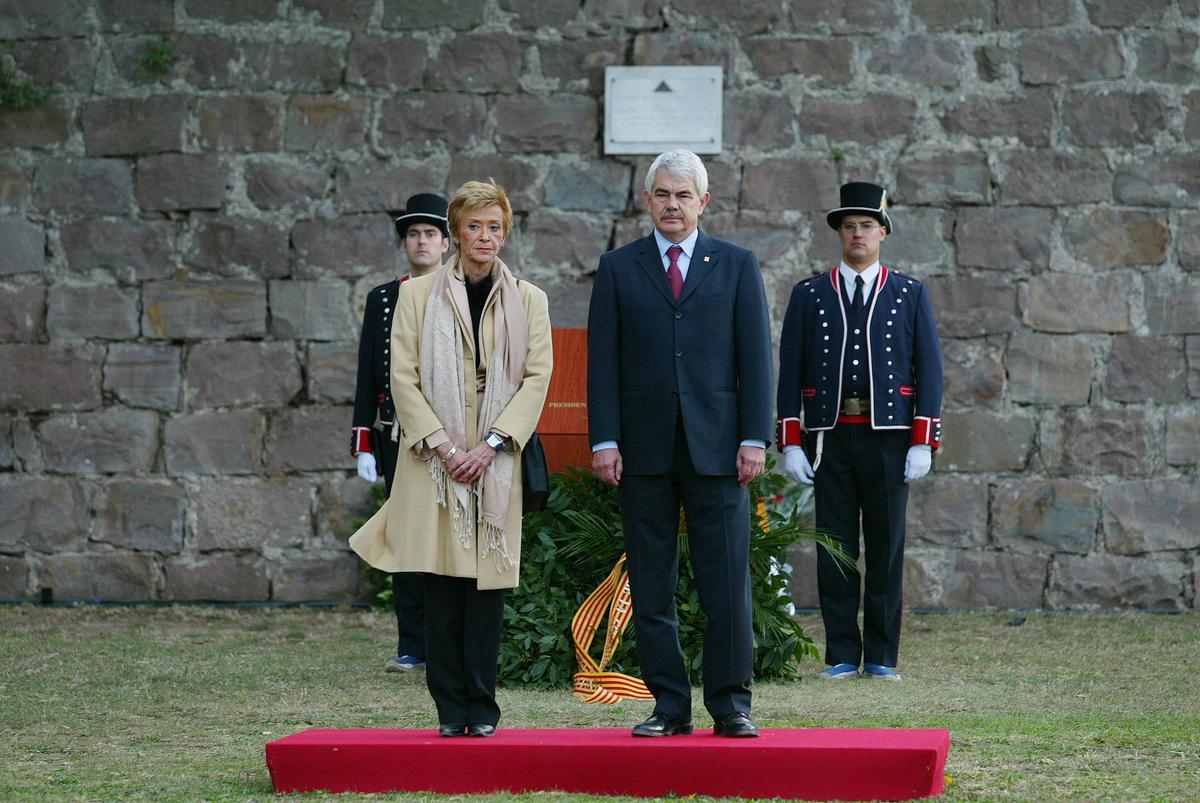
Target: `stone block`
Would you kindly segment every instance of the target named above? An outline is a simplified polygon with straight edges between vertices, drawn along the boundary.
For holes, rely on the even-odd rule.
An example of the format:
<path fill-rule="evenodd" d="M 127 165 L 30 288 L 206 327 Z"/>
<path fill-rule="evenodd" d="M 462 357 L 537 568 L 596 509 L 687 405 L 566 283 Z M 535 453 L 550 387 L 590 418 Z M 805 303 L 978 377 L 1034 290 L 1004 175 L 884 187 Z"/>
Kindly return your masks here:
<path fill-rule="evenodd" d="M 22 207 L 27 204 L 30 192 L 30 179 L 31 171 L 20 163 L 15 157 L 0 157 L 0 205 L 12 207 Z"/>
<path fill-rule="evenodd" d="M 948 219 L 949 215 L 945 210 L 927 207 L 894 208 L 890 214 L 896 224 L 896 231 L 888 235 L 883 250 L 883 260 L 886 265 L 901 264 L 906 271 L 910 265 L 927 265 L 946 266 L 952 264 L 953 260 L 946 233 L 950 226 Z M 836 235 L 828 226 L 823 214 L 818 216 L 817 225 Z"/>
<path fill-rule="evenodd" d="M 38 427 L 46 469 L 51 472 L 81 474 L 147 473 L 154 467 L 158 449 L 158 415 L 150 411 L 111 407 L 103 410 L 52 417 Z"/>
<path fill-rule="evenodd" d="M 1076 481 L 1064 480 L 1016 480 L 1000 482 L 992 499 L 992 533 L 994 541 L 1000 547 L 1019 552 L 1046 553 L 1090 553 L 1094 547 L 1099 520 L 1099 494 L 1095 489 Z"/>
<path fill-rule="evenodd" d="M 221 275 L 269 278 L 287 276 L 289 269 L 288 231 L 269 221 L 240 216 L 228 217 L 198 213 L 192 216 L 196 224 L 191 247 L 186 258 L 187 263 Z"/>
<path fill-rule="evenodd" d="M 629 165 L 613 161 L 591 161 L 555 165 L 549 172 L 545 192 L 545 201 L 547 205 L 567 210 L 620 213 L 625 211 L 631 191 L 631 169 Z"/>
<path fill-rule="evenodd" d="M 1200 337 L 1189 337 L 1184 340 L 1188 366 L 1188 376 L 1187 383 L 1189 395 L 1194 398 L 1200 396 Z"/>
<path fill-rule="evenodd" d="M 112 159 L 81 159 L 70 157 L 52 157 L 39 162 L 34 177 L 34 202 L 40 210 L 81 216 L 126 215 L 130 210 L 132 195 L 132 175 L 128 161 Z"/>
<path fill-rule="evenodd" d="M 904 586 L 906 605 L 916 607 L 959 609 L 997 608 L 1002 609 L 1034 609 L 1043 607 L 1042 596 L 1049 563 L 1049 557 L 993 551 L 942 550 L 926 548 L 906 550 Z"/>
<path fill-rule="evenodd" d="M 243 60 L 239 44 L 232 39 L 217 35 L 189 34 L 177 34 L 174 39 L 180 58 L 173 70 L 192 86 L 201 89 L 240 88 Z M 134 60 L 133 69 L 141 71 L 140 65 Z"/>
<path fill-rule="evenodd" d="M 1101 609 L 1126 608 L 1181 609 L 1183 604 L 1185 565 L 1177 560 L 1160 560 L 1108 555 L 1062 556 L 1055 559 L 1046 596 L 1049 607 L 1055 609 Z"/>
<path fill-rule="evenodd" d="M 183 546 L 186 505 L 186 495 L 183 489 L 174 484 L 148 480 L 127 480 L 110 483 L 106 488 L 106 501 L 97 522 L 99 531 L 95 540 L 118 547 L 141 551 L 174 554 L 180 552 Z"/>
<path fill-rule="evenodd" d="M 88 10 L 91 4 L 83 0 L 26 0 L 15 2 L 9 2 L 0 8 L 0 40 L 84 36 L 89 30 Z"/>
<path fill-rule="evenodd" d="M 1047 420 L 1040 437 L 1041 458 L 1048 471 L 1065 476 L 1103 475 L 1144 476 L 1151 471 L 1154 461 L 1151 445 L 1152 431 L 1144 414 L 1138 410 L 1078 408 Z"/>
<path fill-rule="evenodd" d="M 42 226 L 31 222 L 20 215 L 0 216 L 0 249 L 6 255 L 0 267 L 0 275 L 11 275 L 25 273 L 42 273 L 45 267 L 46 236 Z"/>
<path fill-rule="evenodd" d="M 1182 477 L 1120 482 L 1106 486 L 1102 492 L 1105 539 L 1108 550 L 1115 554 L 1136 555 L 1156 552 L 1194 550 L 1200 547 L 1200 534 L 1195 525 L 1200 518 L 1200 487 L 1193 477 Z"/>
<path fill-rule="evenodd" d="M 411 37 L 389 37 L 359 34 L 355 36 L 350 44 L 346 75 L 347 84 L 388 88 L 394 90 L 412 90 L 421 88 L 428 61 L 425 41 Z"/>
<path fill-rule="evenodd" d="M 1076 19 L 1074 0 L 997 0 L 997 13 L 1001 28 L 1043 28 L 1068 24 Z"/>
<path fill-rule="evenodd" d="M 1111 91 L 1070 90 L 1065 93 L 1062 110 L 1063 121 L 1073 142 L 1088 147 L 1114 146 L 1127 147 L 1146 142 L 1153 142 L 1157 135 L 1167 130 L 1166 107 L 1162 96 L 1153 91 L 1135 91 L 1131 92 Z"/>
<path fill-rule="evenodd" d="M 545 283 L 539 283 L 539 287 L 546 292 L 549 300 L 549 309 L 552 328 L 587 328 L 592 283 L 590 279 L 580 281 L 564 281 Z"/>
<path fill-rule="evenodd" d="M 95 85 L 97 57 L 86 38 L 26 40 L 15 42 L 11 48 L 14 65 L 36 85 L 62 90 L 76 90 L 83 93 L 91 93 Z"/>
<path fill-rule="evenodd" d="M 769 272 L 775 265 L 781 265 L 789 271 L 793 266 L 790 258 L 800 247 L 800 233 L 791 227 L 779 225 L 778 215 L 766 212 L 743 212 L 737 214 L 723 213 L 707 215 L 706 229 L 719 238 L 751 247 L 763 269 Z M 621 239 L 613 239 L 617 243 L 624 244 Z M 642 229 L 643 236 L 647 229 Z"/>
<path fill-rule="evenodd" d="M 366 99 L 361 96 L 340 97 L 331 95 L 301 95 L 291 95 L 288 103 L 285 134 L 285 143 L 288 150 L 299 151 L 334 151 L 358 148 L 365 144 L 365 127 Z"/>
<path fill-rule="evenodd" d="M 972 55 L 975 63 L 976 73 L 981 81 L 989 83 L 994 83 L 1004 80 L 1011 70 L 1013 52 L 998 44 L 990 44 L 975 48 Z"/>
<path fill-rule="evenodd" d="M 272 280 L 270 284 L 271 333 L 278 338 L 335 341 L 351 339 L 356 331 L 350 301 L 350 289 L 346 282 L 335 280 L 310 281 L 292 280 Z"/>
<path fill-rule="evenodd" d="M 1052 405 L 1083 405 L 1088 403 L 1094 369 L 1094 359 L 1089 338 L 1080 336 L 1058 336 L 1022 331 L 1013 335 L 1009 343 L 1005 364 L 1009 385 L 1009 395 L 1013 402 Z"/>
<path fill-rule="evenodd" d="M 45 324 L 45 305 L 46 287 L 41 284 L 15 286 L 0 285 L 0 341 L 35 342 L 43 336 Z"/>
<path fill-rule="evenodd" d="M 477 95 L 444 92 L 440 93 L 408 93 L 398 98 L 388 98 L 383 101 L 377 125 L 379 142 L 383 147 L 404 153 L 434 150 L 444 147 L 452 152 L 473 148 L 492 139 L 492 126 L 489 122 L 487 106 L 483 98 Z"/>
<path fill-rule="evenodd" d="M 97 554 L 57 554 L 49 556 L 42 563 L 37 585 L 53 589 L 56 599 L 87 601 L 138 601 L 156 598 L 156 567 L 153 555 L 138 553 L 101 553 Z"/>
<path fill-rule="evenodd" d="M 73 271 L 84 273 L 96 269 L 106 270 L 123 283 L 134 284 L 141 280 L 165 278 L 173 274 L 176 262 L 173 255 L 174 225 L 166 221 L 116 220 L 85 218 L 63 223 L 60 229 L 60 240 L 66 255 L 68 264 Z"/>
<path fill-rule="evenodd" d="M 107 32 L 128 33 L 161 32 L 171 30 L 174 22 L 174 3 L 170 0 L 99 0 L 96 7 L 97 16 L 101 29 Z"/>
<path fill-rule="evenodd" d="M 794 123 L 796 116 L 788 92 L 744 91 L 745 92 L 725 92 L 723 115 L 723 146 L 727 148 L 752 147 L 765 151 L 789 149 L 794 145 L 796 137 Z"/>
<path fill-rule="evenodd" d="M 839 98 L 809 97 L 804 99 L 799 118 L 801 135 L 823 135 L 833 142 L 848 141 L 866 143 L 879 143 L 890 139 L 911 136 L 918 110 L 914 100 L 905 96 L 874 94 L 859 99 L 851 100 Z M 865 116 L 862 112 L 864 108 L 871 108 L 871 114 Z"/>
<path fill-rule="evenodd" d="M 795 75 L 806 78 L 819 78 L 826 83 L 837 86 L 844 86 L 851 81 L 853 74 L 851 60 L 854 49 L 835 39 L 807 38 L 780 38 L 773 36 L 742 39 L 742 49 L 749 57 L 756 73 L 762 78 L 767 79 Z"/>
<path fill-rule="evenodd" d="M 609 249 L 612 231 L 611 223 L 606 216 L 589 216 L 551 211 L 539 211 L 531 214 L 524 225 L 523 233 L 534 240 L 533 261 L 542 269 L 552 266 L 565 266 L 565 275 L 579 275 L 594 268 L 599 256 Z"/>
<path fill-rule="evenodd" d="M 799 30 L 820 30 L 826 25 L 833 33 L 861 35 L 866 32 L 882 32 L 896 30 L 900 27 L 899 10 L 895 3 L 885 0 L 870 0 L 849 4 L 832 4 L 815 0 L 797 0 L 790 5 L 792 23 Z"/>
<path fill-rule="evenodd" d="M 1135 159 L 1118 167 L 1114 185 L 1117 202 L 1138 206 L 1177 206 L 1195 209 L 1200 203 L 1200 153 L 1178 154 L 1164 153 Z"/>
<path fill-rule="evenodd" d="M 595 150 L 598 131 L 598 115 L 597 102 L 591 98 L 578 95 L 559 94 L 540 96 L 521 95 L 501 96 L 495 100 L 494 113 L 497 125 L 497 148 L 502 153 L 558 152 L 591 154 Z"/>
<path fill-rule="evenodd" d="M 1136 74 L 1138 78 L 1149 81 L 1195 85 L 1200 76 L 1196 60 L 1197 49 L 1200 38 L 1194 33 L 1179 31 L 1157 30 L 1134 34 L 1133 40 L 1137 61 Z"/>
<path fill-rule="evenodd" d="M 219 478 L 202 482 L 194 498 L 197 525 L 193 547 L 203 551 L 221 549 L 249 550 L 260 553 L 266 548 L 278 549 L 302 547 L 313 535 L 313 487 L 303 479 L 274 480 Z"/>
<path fill-rule="evenodd" d="M 1119 335 L 1114 338 L 1108 365 L 1106 392 L 1109 398 L 1117 401 L 1138 402 L 1150 401 L 1162 404 L 1178 403 L 1186 399 L 1186 386 L 1187 366 L 1181 337 Z"/>
<path fill-rule="evenodd" d="M 767 159 L 755 165 L 746 165 L 743 170 L 740 208 L 777 212 L 790 209 L 818 212 L 828 209 L 831 199 L 837 198 L 839 183 L 836 168 L 830 159 Z"/>
<path fill-rule="evenodd" d="M 72 110 L 67 100 L 60 98 L 54 98 L 23 110 L 11 110 L 6 108 L 0 118 L 0 149 L 23 148 L 48 148 L 64 145 L 70 136 L 72 125 Z"/>
<path fill-rule="evenodd" d="M 395 229 L 390 216 L 381 214 L 340 217 L 332 220 L 316 219 L 297 222 L 290 233 L 297 263 L 302 268 L 330 270 L 339 275 L 361 275 L 367 271 L 388 269 L 396 264 L 397 252 Z"/>
<path fill-rule="evenodd" d="M 785 14 L 781 4 L 771 0 L 750 0 L 732 6 L 722 0 L 674 0 L 671 5 L 672 11 L 691 16 L 700 28 L 706 27 L 713 20 L 719 19 L 725 24 L 742 33 L 756 33 L 776 31 L 787 26 Z"/>
<path fill-rule="evenodd" d="M 28 577 L 29 571 L 24 557 L 0 555 L 0 599 L 12 600 L 24 598 L 28 593 Z"/>
<path fill-rule="evenodd" d="M 1200 212 L 1183 212 L 1180 217 L 1180 224 L 1174 233 L 1177 245 L 1179 263 L 1182 268 L 1189 271 L 1200 269 Z"/>
<path fill-rule="evenodd" d="M 1037 426 L 1034 418 L 1021 413 L 1007 414 L 981 410 L 945 412 L 943 416 L 943 440 L 937 456 L 938 470 L 973 472 L 1017 472 L 1025 470 L 1033 446 Z"/>
<path fill-rule="evenodd" d="M 383 7 L 382 25 L 385 29 L 396 30 L 422 29 L 447 27 L 457 31 L 468 30 L 482 24 L 484 17 L 485 0 L 466 0 L 448 5 L 440 0 L 384 0 Z"/>
<path fill-rule="evenodd" d="M 1010 152 L 1000 158 L 1002 168 L 998 181 L 1002 202 L 1054 207 L 1111 201 L 1113 177 L 1102 152 L 1085 152 L 1075 155 L 1040 149 Z"/>
<path fill-rule="evenodd" d="M 265 22 L 277 18 L 277 2 L 273 0 L 185 0 L 184 11 L 188 17 L 213 20 L 226 23 Z"/>
<path fill-rule="evenodd" d="M 382 483 L 369 484 L 356 476 L 326 475 L 330 478 L 323 482 L 318 489 L 317 527 L 319 543 L 322 548 L 333 550 L 347 549 L 346 541 L 357 529 L 356 520 L 363 521 L 372 515 L 378 504 L 374 494 L 377 488 L 382 491 Z"/>
<path fill-rule="evenodd" d="M 85 148 L 88 156 L 123 156 L 183 150 L 185 129 L 189 111 L 189 99 L 185 94 L 155 95 L 144 98 L 104 98 L 91 101 L 82 108 L 82 124 Z"/>
<path fill-rule="evenodd" d="M 28 473 L 42 473 L 45 468 L 41 453 L 41 447 L 29 418 L 22 417 L 12 419 L 12 455 L 14 463 L 14 467 Z"/>
<path fill-rule="evenodd" d="M 199 103 L 198 115 L 201 144 L 208 149 L 227 151 L 262 151 L 279 150 L 282 140 L 279 119 L 282 106 L 279 97 L 268 95 L 246 95 L 242 96 L 212 96 L 204 98 Z"/>
<path fill-rule="evenodd" d="M 241 602 L 267 600 L 270 592 L 270 583 L 266 564 L 262 558 L 245 555 L 213 554 L 187 554 L 168 559 L 165 563 L 166 588 L 165 595 L 168 600 L 187 601 Z"/>
<path fill-rule="evenodd" d="M 142 329 L 144 336 L 163 339 L 188 339 L 258 337 L 266 334 L 267 295 L 265 285 L 257 281 L 228 279 L 216 281 L 165 281 L 147 282 L 143 287 L 143 306 Z"/>
<path fill-rule="evenodd" d="M 94 344 L 63 345 L 17 344 L 0 344 L 0 362 L 5 368 L 0 374 L 0 409 L 34 411 L 91 409 L 102 405 L 101 384 L 101 365 L 104 353 L 103 348 Z"/>
<path fill-rule="evenodd" d="M 309 345 L 306 363 L 307 389 L 307 396 L 310 400 L 327 403 L 350 403 L 354 401 L 357 373 L 357 344 L 352 342 L 340 343 L 315 343 Z"/>
<path fill-rule="evenodd" d="M 303 387 L 300 367 L 294 346 L 287 342 L 232 342 L 199 343 L 192 347 L 188 356 L 186 376 L 188 408 L 221 407 L 251 404 L 284 406 L 292 402 Z"/>
<path fill-rule="evenodd" d="M 912 34 L 896 39 L 876 39 L 867 58 L 867 72 L 872 75 L 889 77 L 895 80 L 912 83 L 920 86 L 949 87 L 957 84 L 964 59 L 963 54 L 955 38 Z"/>
<path fill-rule="evenodd" d="M 1151 334 L 1191 334 L 1200 332 L 1200 280 L 1191 278 L 1176 281 L 1166 277 L 1149 276 L 1144 279 L 1146 316 Z"/>
<path fill-rule="evenodd" d="M 278 90 L 300 90 L 322 92 L 338 90 L 342 86 L 344 45 L 335 43 L 297 41 L 288 42 L 244 43 L 241 48 L 245 65 L 241 74 L 246 89 L 255 90 L 273 89 Z"/>
<path fill-rule="evenodd" d="M 267 439 L 267 470 L 272 475 L 302 471 L 343 470 L 353 467 L 353 459 L 349 453 L 346 440 L 349 424 L 352 419 L 352 408 L 345 406 L 306 406 L 277 412 L 272 418 Z"/>
<path fill-rule="evenodd" d="M 925 283 L 942 337 L 973 337 L 1007 333 L 1016 330 L 1019 325 L 1017 314 L 1017 290 L 1009 279 L 997 277 L 948 276 L 929 278 Z"/>
<path fill-rule="evenodd" d="M 985 154 L 970 152 L 947 152 L 901 162 L 897 168 L 896 197 L 906 204 L 931 204 L 940 205 L 963 204 L 987 204 L 991 199 L 991 178 Z"/>
<path fill-rule="evenodd" d="M 352 162 L 339 165 L 336 177 L 335 197 L 341 210 L 356 212 L 389 210 L 402 210 L 411 194 L 422 191 L 438 191 L 445 182 L 445 170 L 441 165 L 427 160 L 393 166 L 378 162 Z"/>
<path fill-rule="evenodd" d="M 1166 438 L 1165 442 L 1166 462 L 1171 465 L 1188 466 L 1200 463 L 1200 416 L 1192 413 L 1170 413 L 1166 420 Z"/>
<path fill-rule="evenodd" d="M 139 159 L 137 166 L 136 191 L 137 201 L 144 211 L 178 211 L 194 209 L 217 209 L 223 205 L 229 186 L 227 171 L 218 158 L 209 155 L 165 154 Z"/>
<path fill-rule="evenodd" d="M 1121 28 L 1130 27 L 1155 27 L 1161 24 L 1169 5 L 1169 0 L 1084 0 L 1084 4 L 1091 22 L 1097 26 Z"/>
<path fill-rule="evenodd" d="M 518 91 L 521 68 L 522 45 L 517 38 L 507 33 L 473 33 L 457 36 L 443 42 L 431 64 L 426 77 L 427 83 L 433 90 L 473 92 L 514 92 Z"/>
<path fill-rule="evenodd" d="M 987 539 L 988 501 L 988 487 L 986 482 L 971 477 L 945 477 L 935 473 L 911 485 L 909 493 L 909 510 L 905 541 L 911 545 L 931 545 L 961 548 L 985 546 Z"/>
<path fill-rule="evenodd" d="M 1127 277 L 1111 274 L 1102 277 L 1058 274 L 1052 276 L 1044 274 L 1030 278 L 1026 297 L 1023 301 L 1025 323 L 1040 331 L 1063 333 L 1086 332 L 1128 332 L 1131 328 Z"/>
<path fill-rule="evenodd" d="M 0 416 L 0 471 L 7 471 L 13 469 L 15 460 L 11 434 L 11 428 L 10 424 L 11 420 L 9 416 Z"/>
<path fill-rule="evenodd" d="M 798 608 L 818 608 L 820 604 L 817 581 L 817 558 L 816 547 L 809 542 L 803 541 L 792 545 L 788 554 L 787 563 L 792 569 L 788 588 L 790 600 Z"/>
<path fill-rule="evenodd" d="M 739 45 L 735 36 L 703 32 L 654 32 L 636 34 L 633 45 L 632 65 L 656 65 L 705 64 L 722 66 L 728 84 L 739 54 Z"/>
<path fill-rule="evenodd" d="M 609 66 L 620 66 L 624 63 L 625 42 L 617 38 L 588 38 L 537 42 L 537 46 L 542 74 L 547 79 L 557 82 L 556 89 L 565 90 L 576 89 L 598 94 L 602 92 L 604 69 Z"/>
<path fill-rule="evenodd" d="M 294 0 L 293 10 L 311 18 L 315 23 L 325 26 L 357 31 L 363 30 L 367 25 L 376 4 L 374 0 Z"/>
<path fill-rule="evenodd" d="M 948 134 L 984 139 L 997 138 L 1012 139 L 1031 147 L 1046 147 L 1050 145 L 1050 133 L 1055 114 L 1055 101 L 1051 92 L 1044 89 L 1026 89 L 1022 94 L 1006 99 L 987 96 L 971 96 L 959 102 L 950 104 L 935 112 L 942 127 Z"/>
<path fill-rule="evenodd" d="M 272 160 L 255 160 L 247 163 L 245 167 L 246 196 L 261 209 L 275 209 L 292 204 L 316 202 L 325 198 L 330 182 L 328 172 L 321 168 Z"/>
<path fill-rule="evenodd" d="M 966 207 L 958 210 L 955 228 L 958 264 L 962 266 L 995 269 L 1025 273 L 1047 268 L 1050 260 L 1050 242 L 1054 224 L 1053 210 L 1030 207 Z"/>
<path fill-rule="evenodd" d="M 361 565 L 356 554 L 336 553 L 327 555 L 288 560 L 276 565 L 273 570 L 273 599 L 287 601 L 316 601 L 320 600 L 349 601 L 361 599 L 360 587 Z"/>
<path fill-rule="evenodd" d="M 1000 403 L 1004 387 L 1005 375 L 1005 366 L 1002 359 L 1003 341 L 1001 337 L 990 338 L 952 339 L 942 341 L 942 358 L 944 377 L 944 403 L 966 407 L 985 407 L 995 408 Z"/>
<path fill-rule="evenodd" d="M 1109 33 L 1068 32 L 1030 34 L 1021 39 L 1018 52 L 1018 61 L 1021 79 L 1026 84 L 1070 84 L 1078 82 L 1116 79 L 1123 75 L 1125 68 L 1125 59 L 1122 54 L 1118 34 Z"/>
<path fill-rule="evenodd" d="M 79 485 L 67 479 L 6 474 L 0 476 L 0 547 L 6 551 L 30 549 L 41 552 L 51 552 L 81 548 L 86 543 L 90 515 L 87 502 Z"/>
<path fill-rule="evenodd" d="M 739 201 L 742 185 L 742 166 L 738 164 L 729 164 L 711 159 L 706 159 L 705 164 L 709 180 L 708 190 L 712 197 L 706 210 L 708 214 L 719 212 L 735 212 L 740 208 Z M 647 161 L 643 170 L 640 164 L 634 170 L 631 197 L 632 208 L 646 209 L 642 195 L 645 173 L 651 163 Z"/>
<path fill-rule="evenodd" d="M 914 0 L 912 7 L 912 14 L 923 23 L 928 30 L 986 31 L 992 29 L 994 13 L 992 0 L 962 0 L 961 2 L 947 3 L 942 0 Z"/>
<path fill-rule="evenodd" d="M 114 285 L 59 285 L 50 287 L 48 295 L 47 330 L 52 338 L 84 338 L 131 339 L 139 336 L 139 294 L 136 288 L 124 288 Z"/>
<path fill-rule="evenodd" d="M 172 412 L 179 408 L 180 392 L 180 351 L 179 347 L 136 344 L 111 344 L 108 349 L 104 365 L 103 389 L 129 407 L 141 407 Z"/>
<path fill-rule="evenodd" d="M 172 476 L 256 474 L 260 472 L 263 464 L 263 437 L 265 433 L 265 424 L 262 413 L 256 410 L 236 410 L 232 411 L 205 411 L 171 419 L 166 423 L 164 431 L 164 455 L 167 475 Z"/>

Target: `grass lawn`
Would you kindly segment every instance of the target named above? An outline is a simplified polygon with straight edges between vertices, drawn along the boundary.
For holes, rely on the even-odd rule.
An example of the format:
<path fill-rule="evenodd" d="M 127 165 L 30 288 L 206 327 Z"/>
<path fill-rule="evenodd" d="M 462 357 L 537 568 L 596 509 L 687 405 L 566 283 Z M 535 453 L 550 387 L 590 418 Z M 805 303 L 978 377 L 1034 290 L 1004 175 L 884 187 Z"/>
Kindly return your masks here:
<path fill-rule="evenodd" d="M 199 607 L 145 608 L 44 608 L 0 606 L 0 800 L 274 800 L 263 756 L 263 743 L 308 727 L 434 727 L 436 717 L 421 675 L 389 675 L 381 670 L 395 639 L 391 617 L 362 611 L 273 609 L 245 611 Z M 755 719 L 764 727 L 947 727 L 951 730 L 947 799 L 1200 800 L 1200 615 L 1026 614 L 1023 626 L 1007 626 L 1013 614 L 910 614 L 906 617 L 900 683 L 806 681 L 755 686 Z M 579 704 L 565 691 L 501 690 L 502 727 L 627 727 L 649 713 L 650 703 L 599 706 Z M 507 798 L 556 802 L 577 796 L 538 793 Z M 821 643 L 820 617 L 805 613 L 802 624 Z M 696 725 L 709 725 L 697 701 Z M 371 798 L 419 799 L 415 794 Z"/>

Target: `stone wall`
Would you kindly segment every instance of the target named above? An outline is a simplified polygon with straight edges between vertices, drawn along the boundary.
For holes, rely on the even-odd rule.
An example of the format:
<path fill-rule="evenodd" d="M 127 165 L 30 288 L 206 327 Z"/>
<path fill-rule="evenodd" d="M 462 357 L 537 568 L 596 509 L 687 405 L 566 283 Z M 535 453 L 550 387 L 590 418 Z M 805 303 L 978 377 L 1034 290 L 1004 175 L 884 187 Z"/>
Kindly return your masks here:
<path fill-rule="evenodd" d="M 1200 547 L 1200 210 L 1200 1 L 1187 0 L 863 0 L 850 4 L 800 0 L 125 0 L 8 0 L 0 5 L 0 59 L 55 94 L 29 111 L 0 110 L 0 598 L 25 597 L 48 585 L 61 598 L 279 600 L 353 597 L 358 570 L 343 541 L 368 497 L 347 452 L 357 328 L 365 291 L 401 268 L 388 216 L 410 193 L 492 175 L 512 192 L 519 219 L 506 257 L 550 293 L 555 325 L 584 326 L 590 274 L 601 251 L 647 230 L 637 187 L 647 158 L 605 158 L 601 151 L 602 76 L 605 65 L 720 64 L 725 68 L 725 152 L 709 160 L 714 198 L 704 226 L 759 252 L 777 327 L 791 284 L 836 260 L 836 241 L 822 219 L 840 181 L 867 177 L 893 188 L 897 232 L 885 245 L 885 262 L 927 281 L 941 322 L 947 380 L 944 445 L 932 475 L 913 487 L 906 602 L 921 606 L 1194 608 Z M 150 76 L 142 57 L 163 40 L 180 56 L 167 75 Z M 797 554 L 796 599 L 812 602 L 811 555 Z"/>

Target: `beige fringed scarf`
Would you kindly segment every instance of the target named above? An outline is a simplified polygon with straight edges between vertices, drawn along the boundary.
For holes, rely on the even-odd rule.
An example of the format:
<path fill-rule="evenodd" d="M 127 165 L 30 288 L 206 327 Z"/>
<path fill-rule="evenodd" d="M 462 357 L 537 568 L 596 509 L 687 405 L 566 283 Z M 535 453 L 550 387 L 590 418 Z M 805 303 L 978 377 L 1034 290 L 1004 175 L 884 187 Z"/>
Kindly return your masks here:
<path fill-rule="evenodd" d="M 425 313 L 420 350 L 420 388 L 454 444 L 466 444 L 464 374 L 471 375 L 474 370 L 464 370 L 463 334 L 459 319 L 469 327 L 472 320 L 461 266 L 457 256 L 435 273 Z M 438 490 L 438 504 L 450 504 L 454 531 L 465 550 L 472 548 L 478 529 L 483 529 L 482 557 L 493 555 L 497 571 L 503 571 L 515 564 L 508 547 L 506 528 L 515 461 L 514 455 L 502 450 L 476 483 L 469 486 L 454 481 L 436 452 L 427 459 L 427 466 Z M 497 257 L 492 268 L 493 289 L 489 302 L 493 307 L 493 350 L 487 363 L 485 389 L 478 410 L 477 434 L 482 439 L 517 391 L 523 378 L 528 345 L 528 323 L 516 281 L 505 264 Z"/>

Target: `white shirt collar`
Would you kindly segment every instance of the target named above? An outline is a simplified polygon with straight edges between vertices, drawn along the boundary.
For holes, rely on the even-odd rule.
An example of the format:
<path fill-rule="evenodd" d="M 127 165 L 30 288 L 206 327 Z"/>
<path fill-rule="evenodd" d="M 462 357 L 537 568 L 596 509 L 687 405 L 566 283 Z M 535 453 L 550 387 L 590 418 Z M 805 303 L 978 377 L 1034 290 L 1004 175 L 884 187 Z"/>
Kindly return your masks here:
<path fill-rule="evenodd" d="M 881 267 L 880 262 L 876 261 L 861 272 L 857 272 L 842 260 L 838 268 L 845 292 L 849 298 L 853 296 L 855 277 L 862 276 L 864 283 L 864 294 L 869 295 L 876 283 Z"/>
<path fill-rule="evenodd" d="M 661 258 L 665 259 L 668 248 L 673 245 L 678 245 L 683 249 L 683 253 L 690 262 L 698 237 L 699 231 L 698 226 L 689 236 L 679 243 L 673 243 L 663 236 L 657 228 L 654 228 L 653 232 Z"/>

